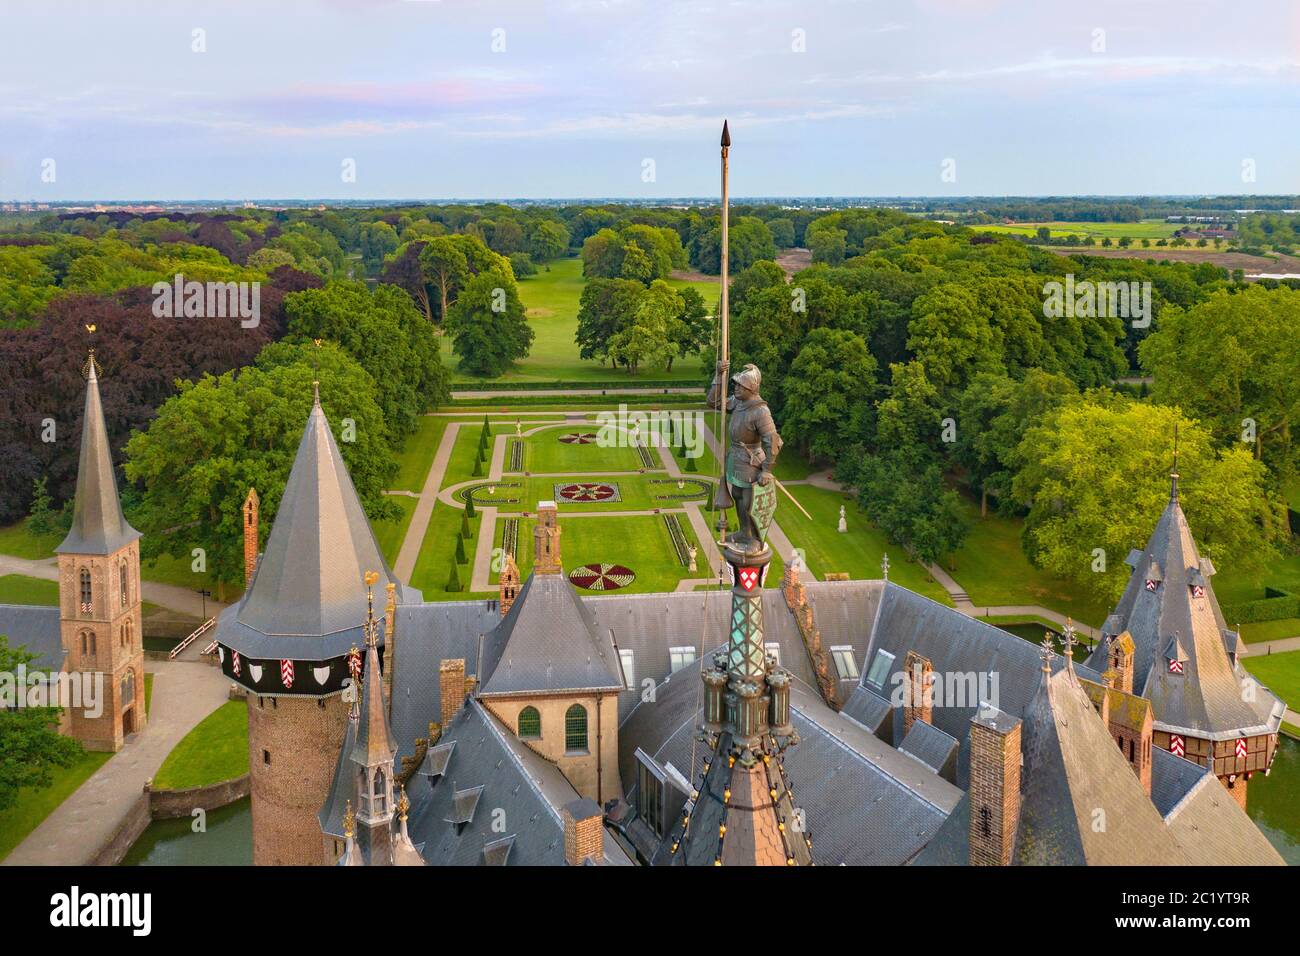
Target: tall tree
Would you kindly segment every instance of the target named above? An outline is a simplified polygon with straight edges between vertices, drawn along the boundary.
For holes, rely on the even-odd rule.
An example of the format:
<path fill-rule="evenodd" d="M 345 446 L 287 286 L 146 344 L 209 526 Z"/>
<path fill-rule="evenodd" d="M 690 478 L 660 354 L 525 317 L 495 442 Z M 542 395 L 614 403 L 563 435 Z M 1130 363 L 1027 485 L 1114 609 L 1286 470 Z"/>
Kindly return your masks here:
<path fill-rule="evenodd" d="M 492 270 L 481 273 L 469 281 L 450 310 L 447 327 L 454 340 L 454 349 L 459 357 L 459 367 L 468 374 L 485 377 L 496 377 L 506 371 L 514 361 L 527 355 L 535 333 L 528 323 L 514 278 L 505 270 Z"/>

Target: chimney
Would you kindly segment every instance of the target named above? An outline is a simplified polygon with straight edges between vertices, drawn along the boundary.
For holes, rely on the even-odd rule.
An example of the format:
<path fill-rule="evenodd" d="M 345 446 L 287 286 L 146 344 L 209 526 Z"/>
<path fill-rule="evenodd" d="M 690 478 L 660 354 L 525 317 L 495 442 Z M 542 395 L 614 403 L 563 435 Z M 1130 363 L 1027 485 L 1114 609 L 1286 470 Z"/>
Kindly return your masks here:
<path fill-rule="evenodd" d="M 256 570 L 259 551 L 259 515 L 260 501 L 255 488 L 251 488 L 243 504 L 244 540 L 245 588 L 249 587 Z"/>
<path fill-rule="evenodd" d="M 786 565 L 782 581 L 782 591 L 788 607 L 794 612 L 806 603 L 806 593 L 801 581 L 799 571 L 799 564 L 797 557 Z"/>
<path fill-rule="evenodd" d="M 1147 705 L 1140 727 L 1133 765 L 1145 792 L 1150 797 L 1152 790 L 1153 711 L 1151 707 Z"/>
<path fill-rule="evenodd" d="M 397 638 L 395 628 L 396 604 L 395 594 L 396 584 L 390 581 L 386 586 L 387 598 L 385 612 L 385 641 L 383 667 L 383 682 L 389 714 L 391 719 L 393 703 L 393 690 L 392 685 L 395 668 L 395 655 Z"/>
<path fill-rule="evenodd" d="M 1132 638 L 1127 630 L 1119 635 L 1112 637 L 1108 649 L 1108 667 L 1116 673 L 1114 688 L 1128 694 L 1134 693 L 1134 654 L 1135 646 Z"/>
<path fill-rule="evenodd" d="M 443 659 L 440 663 L 440 693 L 441 707 L 440 712 L 442 728 L 444 732 L 464 704 L 466 697 L 465 659 Z"/>
<path fill-rule="evenodd" d="M 969 806 L 969 861 L 971 865 L 1006 865 L 1010 863 L 1020 810 L 1021 721 L 995 708 L 982 705 L 971 719 L 971 732 Z"/>
<path fill-rule="evenodd" d="M 910 649 L 904 659 L 904 676 L 905 692 L 903 714 L 903 732 L 905 736 L 915 721 L 920 720 L 927 723 L 932 723 L 933 688 L 932 690 L 933 674 L 932 661 Z"/>
<path fill-rule="evenodd" d="M 519 570 L 513 555 L 507 552 L 505 556 L 505 563 L 500 573 L 498 585 L 500 614 L 503 618 L 509 611 L 516 599 L 519 588 Z"/>
<path fill-rule="evenodd" d="M 579 798 L 565 805 L 562 810 L 566 864 L 579 867 L 588 863 L 598 864 L 603 861 L 603 813 L 599 804 L 589 798 Z"/>
<path fill-rule="evenodd" d="M 553 501 L 539 501 L 537 522 L 534 531 L 535 545 L 534 574 L 557 574 L 561 572 L 560 546 L 559 536 L 560 532 L 557 522 L 557 504 Z"/>

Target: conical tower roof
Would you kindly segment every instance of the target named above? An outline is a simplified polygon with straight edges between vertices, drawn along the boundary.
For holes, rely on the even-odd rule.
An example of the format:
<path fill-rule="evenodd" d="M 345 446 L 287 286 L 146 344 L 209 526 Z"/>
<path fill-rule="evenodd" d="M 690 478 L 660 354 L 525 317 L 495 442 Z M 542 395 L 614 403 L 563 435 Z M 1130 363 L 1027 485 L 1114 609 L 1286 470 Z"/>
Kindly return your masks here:
<path fill-rule="evenodd" d="M 1228 648 L 1236 646 L 1236 635 L 1229 633 L 1210 581 L 1216 570 L 1209 560 L 1200 556 L 1179 499 L 1176 475 L 1172 481 L 1170 498 L 1143 552 L 1132 552 L 1127 562 L 1135 569 L 1113 618 L 1118 631 L 1130 633 L 1134 643 L 1134 691 L 1151 700 L 1157 728 L 1209 739 L 1234 738 L 1244 731 L 1263 733 L 1277 730 L 1273 714 L 1276 698 L 1263 687 L 1244 692 L 1243 681 L 1254 681 L 1230 658 Z M 1104 645 L 1096 653 L 1105 654 Z"/>
<path fill-rule="evenodd" d="M 98 385 L 96 365 L 92 351 L 88 364 L 88 376 L 72 526 L 62 543 L 55 549 L 57 553 L 96 555 L 110 555 L 141 536 L 127 523 L 121 508 Z"/>
<path fill-rule="evenodd" d="M 396 580 L 383 557 L 317 397 L 310 414 L 263 555 L 250 588 L 238 610 L 237 623 L 266 635 L 321 637 L 358 629 L 366 619 L 367 603 L 363 576 L 367 570 L 378 570 L 381 586 Z"/>

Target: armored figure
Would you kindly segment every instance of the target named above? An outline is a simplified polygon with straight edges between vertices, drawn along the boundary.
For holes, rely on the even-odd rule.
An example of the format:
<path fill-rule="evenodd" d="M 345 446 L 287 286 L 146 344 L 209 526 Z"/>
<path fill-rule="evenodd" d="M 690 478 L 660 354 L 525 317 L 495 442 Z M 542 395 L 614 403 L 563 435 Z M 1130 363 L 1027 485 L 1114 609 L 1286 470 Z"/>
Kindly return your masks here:
<path fill-rule="evenodd" d="M 762 372 L 754 365 L 750 364 L 732 378 L 735 393 L 727 399 L 728 425 L 728 445 L 725 461 L 725 481 L 737 511 L 740 529 L 728 537 L 729 543 L 741 553 L 752 555 L 764 551 L 767 532 L 775 506 L 775 487 L 772 470 L 782 447 L 782 441 L 776 429 L 769 407 L 759 393 Z M 717 409 L 721 403 L 721 384 L 730 367 L 727 362 L 719 362 L 707 396 L 708 407 Z"/>

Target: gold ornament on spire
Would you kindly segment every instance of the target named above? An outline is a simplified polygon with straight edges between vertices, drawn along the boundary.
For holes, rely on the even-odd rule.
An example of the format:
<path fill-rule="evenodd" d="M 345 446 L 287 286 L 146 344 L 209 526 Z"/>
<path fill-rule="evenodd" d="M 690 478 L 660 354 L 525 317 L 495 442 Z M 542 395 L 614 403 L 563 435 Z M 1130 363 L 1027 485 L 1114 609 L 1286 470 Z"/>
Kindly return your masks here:
<path fill-rule="evenodd" d="M 346 839 L 350 840 L 353 838 L 355 830 L 355 816 L 352 809 L 350 800 L 347 800 L 345 806 L 345 812 L 343 820 L 344 834 Z"/>
<path fill-rule="evenodd" d="M 406 821 L 410 805 L 403 785 L 400 789 L 400 795 L 397 807 L 399 818 L 402 822 Z"/>

